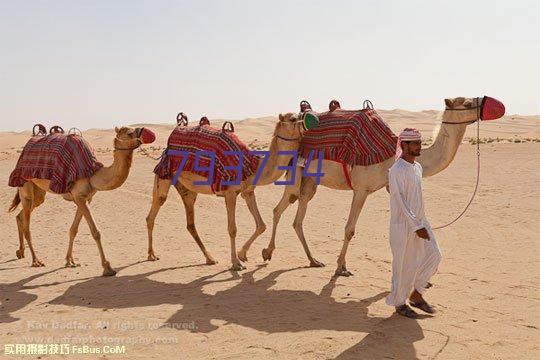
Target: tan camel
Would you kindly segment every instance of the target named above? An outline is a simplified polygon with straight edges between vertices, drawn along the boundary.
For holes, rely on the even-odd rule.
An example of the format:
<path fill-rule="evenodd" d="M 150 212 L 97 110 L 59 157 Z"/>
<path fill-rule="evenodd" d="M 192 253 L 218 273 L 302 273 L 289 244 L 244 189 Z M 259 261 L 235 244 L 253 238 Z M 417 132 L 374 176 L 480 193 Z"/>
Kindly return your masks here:
<path fill-rule="evenodd" d="M 254 192 L 255 187 L 254 182 L 255 174 L 248 178 L 239 185 L 228 186 L 227 190 L 216 193 L 216 195 L 225 197 L 228 222 L 228 230 L 230 237 L 232 270 L 240 270 L 245 269 L 240 260 L 247 261 L 246 252 L 249 247 L 258 236 L 264 232 L 266 228 L 258 209 Z M 277 168 L 287 166 L 293 156 L 287 155 L 278 155 L 278 151 L 297 150 L 304 129 L 297 115 L 290 113 L 284 115 L 280 114 L 270 145 L 268 160 L 257 183 L 257 186 L 270 184 L 284 175 L 285 171 Z M 206 249 L 199 236 L 195 226 L 194 205 L 198 194 L 205 194 L 210 195 L 214 194 L 210 186 L 202 185 L 194 185 L 194 181 L 206 181 L 205 177 L 183 170 L 175 187 L 182 199 L 186 214 L 187 229 L 198 245 L 206 258 L 206 263 L 210 265 L 217 263 Z M 159 259 L 155 254 L 153 248 L 153 231 L 155 219 L 161 206 L 165 203 L 172 180 L 168 179 L 161 179 L 156 175 L 154 182 L 152 206 L 147 217 L 148 241 L 148 259 L 153 261 Z M 240 251 L 236 253 L 236 236 L 237 230 L 235 216 L 236 204 L 238 193 L 244 198 L 250 212 L 255 220 L 256 228 L 253 234 Z"/>
<path fill-rule="evenodd" d="M 103 167 L 95 172 L 91 177 L 78 179 L 70 189 L 69 193 L 61 194 L 64 199 L 74 202 L 77 206 L 75 217 L 69 232 L 69 244 L 66 259 L 66 267 L 72 267 L 79 266 L 73 260 L 73 244 L 82 216 L 86 219 L 92 235 L 97 244 L 102 263 L 104 276 L 112 276 L 116 274 L 105 256 L 101 242 L 101 236 L 88 207 L 87 202 L 90 203 L 94 194 L 98 191 L 112 190 L 121 186 L 127 178 L 132 164 L 133 150 L 139 147 L 143 142 L 142 138 L 143 132 L 147 134 L 151 133 L 150 137 L 155 137 L 148 129 L 140 128 L 121 127 L 115 128 L 116 134 L 114 141 L 113 163 L 107 167 Z M 46 192 L 50 192 L 50 180 L 34 178 L 28 180 L 18 189 L 9 211 L 14 211 L 21 202 L 23 208 L 16 217 L 19 235 L 20 246 L 16 253 L 19 259 L 24 257 L 24 246 L 23 235 L 26 239 L 32 256 L 32 267 L 45 266 L 37 257 L 33 247 L 30 229 L 30 216 L 33 210 L 44 202 Z"/>
<path fill-rule="evenodd" d="M 427 177 L 437 174 L 446 168 L 452 161 L 463 138 L 467 125 L 477 121 L 483 106 L 482 98 L 467 98 L 460 97 L 452 99 L 445 99 L 446 109 L 442 115 L 443 121 L 439 132 L 432 146 L 422 151 L 422 155 L 416 160 L 423 166 L 423 176 Z M 394 157 L 383 162 L 369 166 L 356 166 L 352 168 L 351 175 L 353 197 L 349 215 L 345 230 L 343 247 L 337 261 L 336 275 L 347 276 L 353 275 L 346 267 L 346 254 L 349 243 L 355 232 L 356 224 L 365 201 L 368 195 L 386 186 L 388 182 L 387 174 L 389 169 L 394 164 Z M 298 199 L 299 203 L 293 226 L 301 242 L 312 267 L 320 267 L 325 265 L 313 258 L 306 241 L 303 230 L 303 221 L 305 217 L 308 203 L 314 196 L 317 186 L 313 178 L 302 178 L 302 170 L 297 168 L 295 185 L 287 186 L 280 201 L 274 210 L 272 236 L 268 247 L 262 250 L 263 260 L 270 260 L 275 247 L 276 230 L 281 216 L 287 207 Z M 322 168 L 324 175 L 321 179 L 321 185 L 338 190 L 351 190 L 343 174 L 342 166 L 335 162 L 324 160 Z M 310 165 L 309 172 L 315 172 L 316 161 Z"/>

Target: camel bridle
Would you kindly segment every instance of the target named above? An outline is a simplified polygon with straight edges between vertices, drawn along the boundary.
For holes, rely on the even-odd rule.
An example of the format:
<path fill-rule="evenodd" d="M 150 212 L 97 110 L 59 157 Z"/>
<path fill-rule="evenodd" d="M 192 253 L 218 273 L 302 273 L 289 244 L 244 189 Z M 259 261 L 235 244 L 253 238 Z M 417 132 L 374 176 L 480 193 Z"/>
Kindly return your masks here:
<path fill-rule="evenodd" d="M 286 141 L 292 142 L 293 141 L 298 141 L 302 138 L 300 137 L 294 138 L 290 138 L 282 136 L 278 134 L 274 135 L 279 139 Z M 298 123 L 302 123 L 302 127 L 303 125 L 303 120 L 299 119 L 292 122 L 290 123 L 294 125 L 295 125 Z M 306 131 L 305 127 L 304 128 Z"/>
<path fill-rule="evenodd" d="M 133 150 L 137 148 L 143 143 L 140 137 L 142 133 L 143 129 L 142 127 L 136 139 L 121 139 L 116 136 L 115 138 L 115 142 L 114 146 L 115 150 Z M 137 140 L 137 145 L 134 147 L 129 147 L 123 148 L 125 147 L 120 147 L 116 146 L 116 141 L 121 142 L 119 143 L 126 142 L 132 142 L 133 140 Z"/>
<path fill-rule="evenodd" d="M 472 121 L 462 123 L 456 122 L 448 122 L 444 121 L 441 123 L 448 124 L 471 124 L 477 122 L 477 137 L 476 141 L 477 149 L 477 177 L 475 187 L 472 195 L 468 203 L 462 212 L 452 221 L 444 225 L 432 228 L 434 230 L 441 229 L 451 225 L 461 218 L 465 213 L 468 209 L 472 203 L 476 195 L 479 186 L 480 170 L 480 138 L 479 140 L 480 128 L 479 130 L 482 111 L 484 104 L 485 96 L 479 105 L 470 108 L 462 109 L 450 109 L 446 108 L 445 111 L 463 111 L 468 110 L 468 111 L 476 109 L 477 111 L 477 119 Z M 477 96 L 477 104 L 479 103 L 479 99 Z"/>

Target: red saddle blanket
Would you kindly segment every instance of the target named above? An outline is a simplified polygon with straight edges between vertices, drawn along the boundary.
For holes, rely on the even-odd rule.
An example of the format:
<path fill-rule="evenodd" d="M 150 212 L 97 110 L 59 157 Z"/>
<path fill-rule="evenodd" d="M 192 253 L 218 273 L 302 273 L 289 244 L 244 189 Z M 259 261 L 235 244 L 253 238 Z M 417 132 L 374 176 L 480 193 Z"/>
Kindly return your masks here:
<path fill-rule="evenodd" d="M 182 170 L 191 172 L 209 178 L 209 172 L 195 170 L 195 163 L 196 153 L 202 151 L 212 152 L 215 156 L 213 177 L 211 187 L 214 192 L 226 190 L 228 186 L 221 183 L 224 181 L 235 181 L 238 176 L 237 170 L 225 169 L 226 166 L 239 166 L 239 156 L 235 155 L 225 154 L 226 151 L 240 151 L 243 155 L 241 181 L 245 180 L 257 171 L 258 159 L 255 155 L 251 155 L 247 146 L 232 132 L 216 129 L 208 125 L 199 126 L 178 127 L 173 130 L 168 140 L 167 150 L 176 150 L 189 152 L 189 156 Z M 183 155 L 169 155 L 165 152 L 154 171 L 160 178 L 173 178 L 182 160 Z M 211 157 L 200 153 L 198 167 L 208 167 L 211 163 Z"/>
<path fill-rule="evenodd" d="M 62 134 L 53 134 L 45 136 L 35 136 L 30 139 L 24 147 L 16 166 L 12 172 L 9 179 L 9 186 L 16 187 L 22 186 L 28 179 L 34 178 L 50 180 L 50 190 L 60 194 L 68 192 L 74 182 L 79 179 L 91 176 L 104 165 L 98 162 L 90 145 L 80 136 L 72 134 L 68 135 Z"/>
<path fill-rule="evenodd" d="M 395 155 L 397 141 L 397 137 L 377 113 L 372 109 L 356 110 L 352 111 L 339 109 L 332 112 L 319 113 L 319 123 L 317 127 L 306 132 L 302 138 L 299 150 L 299 156 L 307 159 L 311 151 L 315 151 L 315 160 L 320 151 L 323 151 L 324 159 L 335 161 L 353 166 L 355 165 L 366 166 L 382 162 Z"/>

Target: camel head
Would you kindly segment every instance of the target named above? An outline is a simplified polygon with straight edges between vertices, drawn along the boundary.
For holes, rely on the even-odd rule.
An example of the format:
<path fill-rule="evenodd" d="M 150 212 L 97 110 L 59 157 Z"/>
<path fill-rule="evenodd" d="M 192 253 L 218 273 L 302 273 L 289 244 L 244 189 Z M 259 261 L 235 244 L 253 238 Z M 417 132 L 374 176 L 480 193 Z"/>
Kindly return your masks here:
<path fill-rule="evenodd" d="M 150 130 L 146 128 L 142 127 L 135 128 L 129 127 L 115 127 L 116 136 L 114 140 L 114 145 L 115 149 L 120 150 L 132 150 L 139 147 L 141 144 L 145 144 L 152 143 L 155 139 L 155 134 Z"/>
<path fill-rule="evenodd" d="M 458 124 L 469 124 L 477 121 L 478 120 L 494 120 L 503 116 L 505 112 L 505 108 L 503 103 L 493 98 L 486 96 L 482 97 L 472 98 L 461 97 L 445 99 L 446 108 L 443 115 L 443 122 Z"/>
<path fill-rule="evenodd" d="M 303 136 L 304 132 L 318 125 L 318 117 L 314 114 L 310 112 L 306 112 L 299 115 L 293 113 L 279 114 L 279 121 L 276 126 L 274 136 L 277 136 L 283 139 L 298 140 Z"/>

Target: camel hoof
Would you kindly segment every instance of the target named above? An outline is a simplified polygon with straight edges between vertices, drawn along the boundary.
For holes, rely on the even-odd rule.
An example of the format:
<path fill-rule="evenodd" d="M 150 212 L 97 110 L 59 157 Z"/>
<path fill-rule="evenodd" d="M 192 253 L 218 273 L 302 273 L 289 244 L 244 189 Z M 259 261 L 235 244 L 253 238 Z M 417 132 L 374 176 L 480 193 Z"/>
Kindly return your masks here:
<path fill-rule="evenodd" d="M 16 255 L 18 259 L 24 258 L 24 249 L 20 249 L 16 251 Z"/>
<path fill-rule="evenodd" d="M 157 256 L 153 253 L 149 253 L 147 260 L 150 261 L 155 261 L 159 260 L 159 257 Z"/>
<path fill-rule="evenodd" d="M 231 266 L 230 270 L 235 271 L 239 271 L 244 270 L 247 268 L 240 263 L 236 263 Z"/>
<path fill-rule="evenodd" d="M 310 262 L 310 267 L 324 267 L 325 265 L 325 264 L 314 259 L 313 258 Z"/>
<path fill-rule="evenodd" d="M 80 267 L 80 264 L 78 263 L 76 263 L 72 260 L 68 260 L 66 263 L 65 267 L 67 268 L 71 268 Z"/>
<path fill-rule="evenodd" d="M 340 269 L 342 270 L 336 270 L 335 275 L 336 276 L 340 276 L 349 277 L 354 275 L 353 273 L 345 269 Z"/>
<path fill-rule="evenodd" d="M 114 276 L 118 273 L 116 271 L 109 267 L 108 269 L 104 269 L 103 274 L 103 276 Z"/>
<path fill-rule="evenodd" d="M 37 260 L 34 260 L 31 266 L 34 267 L 44 267 L 45 265 L 44 263 L 36 259 Z"/>
<path fill-rule="evenodd" d="M 262 256 L 264 261 L 270 261 L 272 257 L 272 251 L 266 248 L 265 247 L 262 251 Z"/>
<path fill-rule="evenodd" d="M 247 262 L 248 260 L 247 256 L 246 251 L 242 250 L 238 252 L 237 255 L 239 259 L 240 260 L 244 262 Z"/>
<path fill-rule="evenodd" d="M 217 261 L 212 258 L 207 258 L 206 260 L 206 264 L 209 265 L 214 265 L 218 263 Z"/>
<path fill-rule="evenodd" d="M 107 261 L 103 266 L 104 270 L 103 272 L 103 276 L 115 276 L 117 272 L 111 267 L 109 262 Z"/>

